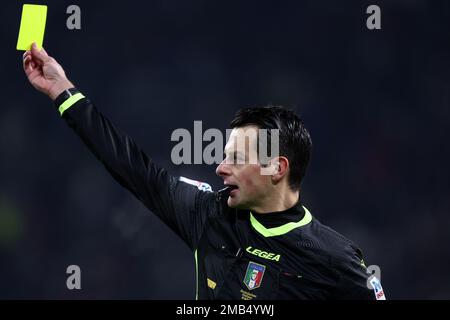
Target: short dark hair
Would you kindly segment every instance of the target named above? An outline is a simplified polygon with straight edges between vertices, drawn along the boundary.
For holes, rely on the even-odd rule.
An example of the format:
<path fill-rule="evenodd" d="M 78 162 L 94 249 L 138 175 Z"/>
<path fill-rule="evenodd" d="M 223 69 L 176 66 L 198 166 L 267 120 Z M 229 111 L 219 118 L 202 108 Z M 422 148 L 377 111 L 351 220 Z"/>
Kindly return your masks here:
<path fill-rule="evenodd" d="M 290 173 L 288 177 L 289 184 L 292 190 L 296 191 L 300 189 L 301 182 L 305 174 L 309 163 L 312 145 L 311 137 L 302 120 L 297 116 L 293 110 L 280 106 L 270 106 L 251 108 L 243 108 L 238 111 L 230 124 L 231 128 L 237 128 L 249 125 L 255 125 L 260 129 L 279 129 L 279 155 L 287 157 L 290 163 Z"/>

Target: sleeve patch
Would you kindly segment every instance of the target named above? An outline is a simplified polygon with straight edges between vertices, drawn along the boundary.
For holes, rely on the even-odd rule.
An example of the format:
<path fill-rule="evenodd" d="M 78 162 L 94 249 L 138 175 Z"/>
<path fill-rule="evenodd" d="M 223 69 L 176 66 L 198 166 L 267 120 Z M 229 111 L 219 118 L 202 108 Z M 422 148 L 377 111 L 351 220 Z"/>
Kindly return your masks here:
<path fill-rule="evenodd" d="M 179 177 L 179 181 L 180 181 L 196 186 L 199 190 L 204 191 L 212 192 L 212 189 L 210 185 L 204 182 L 202 182 L 194 180 L 184 177 Z"/>
<path fill-rule="evenodd" d="M 369 281 L 372 286 L 374 290 L 374 295 L 375 293 L 376 300 L 386 300 L 386 298 L 380 281 L 377 277 L 373 276 Z"/>

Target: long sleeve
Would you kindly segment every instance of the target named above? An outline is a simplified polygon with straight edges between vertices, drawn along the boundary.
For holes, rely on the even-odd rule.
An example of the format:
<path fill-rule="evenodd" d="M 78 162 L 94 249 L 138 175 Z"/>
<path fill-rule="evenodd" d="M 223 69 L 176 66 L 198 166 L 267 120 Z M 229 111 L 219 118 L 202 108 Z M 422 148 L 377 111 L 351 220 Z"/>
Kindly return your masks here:
<path fill-rule="evenodd" d="M 61 94 L 55 101 L 56 106 L 59 110 L 62 117 L 106 168 L 109 172 L 121 185 L 129 190 L 189 245 L 192 250 L 196 248 L 208 216 L 217 211 L 217 205 L 215 199 L 215 194 L 211 192 L 209 185 L 202 183 L 193 183 L 188 179 L 172 176 L 164 169 L 156 165 L 139 147 L 130 137 L 117 128 L 103 115 L 97 109 L 91 101 L 74 88 Z"/>
<path fill-rule="evenodd" d="M 371 277 L 364 264 L 361 250 L 353 244 L 349 244 L 345 249 L 346 257 L 339 265 L 338 269 L 341 273 L 341 278 L 340 285 L 336 299 L 361 300 L 385 300 L 386 298 L 380 282 L 376 277 Z M 373 288 L 370 288 L 368 284 L 370 282 Z"/>

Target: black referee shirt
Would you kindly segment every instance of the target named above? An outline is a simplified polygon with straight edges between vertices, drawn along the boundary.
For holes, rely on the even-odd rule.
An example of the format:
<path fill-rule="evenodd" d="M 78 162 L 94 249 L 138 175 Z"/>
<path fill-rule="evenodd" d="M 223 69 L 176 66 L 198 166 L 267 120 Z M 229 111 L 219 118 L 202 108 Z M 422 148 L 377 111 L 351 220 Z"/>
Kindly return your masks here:
<path fill-rule="evenodd" d="M 208 184 L 170 175 L 167 171 L 154 163 L 136 144 L 132 139 L 113 125 L 91 102 L 74 88 L 62 93 L 55 101 L 56 106 L 64 119 L 119 183 L 130 191 L 188 244 L 195 256 L 197 279 L 197 299 L 366 299 L 385 298 L 379 281 L 372 279 L 375 287 L 368 285 L 369 275 L 366 270 L 360 249 L 348 239 L 321 223 L 300 203 L 285 211 L 266 214 L 234 209 L 227 206 L 227 191 L 212 192 Z"/>

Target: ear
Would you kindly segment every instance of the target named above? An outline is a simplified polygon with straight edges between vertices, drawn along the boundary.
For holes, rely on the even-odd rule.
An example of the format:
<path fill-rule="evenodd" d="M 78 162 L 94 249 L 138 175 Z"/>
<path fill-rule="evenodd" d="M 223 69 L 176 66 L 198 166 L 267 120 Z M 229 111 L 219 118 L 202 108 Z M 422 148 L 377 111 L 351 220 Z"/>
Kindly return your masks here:
<path fill-rule="evenodd" d="M 280 156 L 281 157 L 276 157 L 270 160 L 270 163 L 267 169 L 269 168 L 272 181 L 275 184 L 279 183 L 288 173 L 289 169 L 289 161 L 286 157 Z"/>

